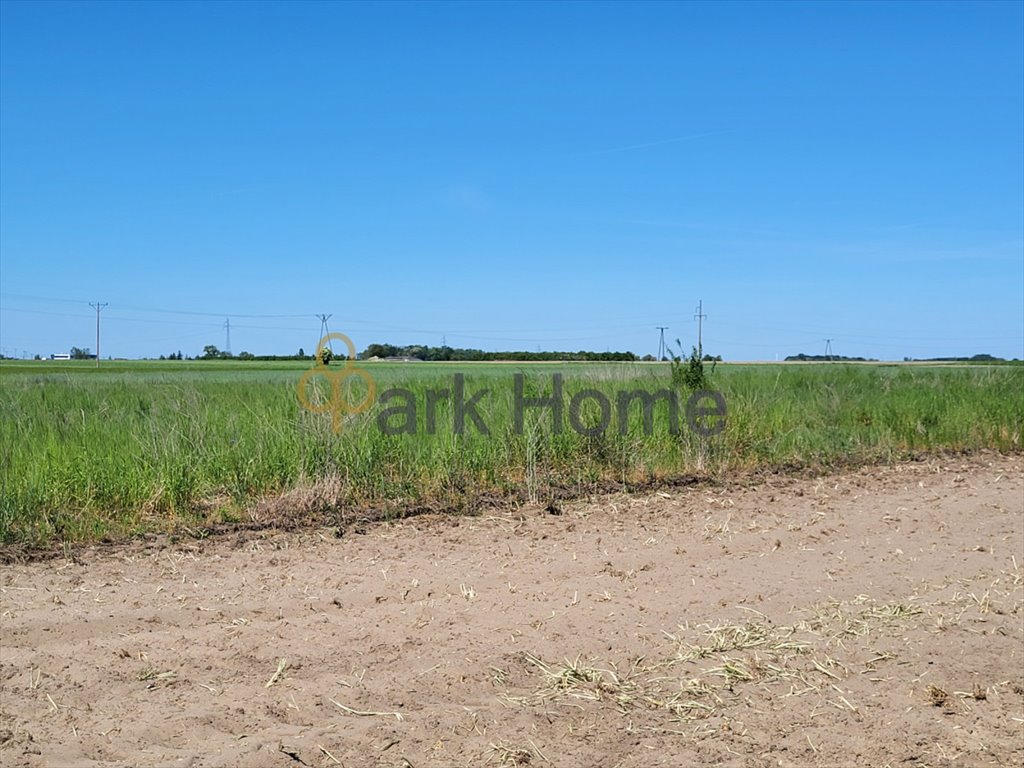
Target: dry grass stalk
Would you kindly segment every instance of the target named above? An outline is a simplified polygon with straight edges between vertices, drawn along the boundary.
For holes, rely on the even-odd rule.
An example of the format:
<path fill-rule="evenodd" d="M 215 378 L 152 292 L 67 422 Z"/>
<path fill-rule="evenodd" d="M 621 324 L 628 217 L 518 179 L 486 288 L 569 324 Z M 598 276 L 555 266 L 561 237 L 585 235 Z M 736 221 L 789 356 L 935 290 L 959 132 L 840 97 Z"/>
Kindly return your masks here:
<path fill-rule="evenodd" d="M 279 660 L 277 668 L 275 672 L 265 685 L 266 689 L 272 687 L 280 678 L 287 667 L 288 663 L 286 659 L 283 658 Z"/>
<path fill-rule="evenodd" d="M 373 716 L 394 717 L 399 721 L 404 720 L 404 716 L 398 712 L 372 711 L 361 711 L 346 706 L 338 702 L 333 699 L 329 699 L 330 702 L 343 711 L 351 715 L 368 717 Z"/>

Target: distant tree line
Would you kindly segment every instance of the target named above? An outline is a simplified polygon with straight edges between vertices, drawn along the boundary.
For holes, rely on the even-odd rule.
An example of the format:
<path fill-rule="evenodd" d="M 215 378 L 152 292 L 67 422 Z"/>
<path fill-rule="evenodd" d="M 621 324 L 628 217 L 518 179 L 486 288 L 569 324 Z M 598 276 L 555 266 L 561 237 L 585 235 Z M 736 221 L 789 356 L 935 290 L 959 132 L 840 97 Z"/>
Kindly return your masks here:
<path fill-rule="evenodd" d="M 540 361 L 580 361 L 611 362 L 656 361 L 653 355 L 639 356 L 632 352 L 558 351 L 502 351 L 492 352 L 471 348 L 456 348 L 447 346 L 411 345 L 401 346 L 389 344 L 373 343 L 358 355 L 361 360 L 397 358 L 424 361 L 479 362 L 513 361 L 517 362 Z M 308 355 L 302 347 L 296 355 L 257 355 L 244 351 L 234 355 L 213 345 L 206 345 L 195 360 L 240 360 L 271 361 L 314 360 L 313 355 Z M 183 356 L 180 350 L 169 355 L 160 355 L 160 360 L 175 360 L 192 359 Z M 721 356 L 704 355 L 703 359 L 709 362 L 722 361 Z"/>
<path fill-rule="evenodd" d="M 194 359 L 201 360 L 232 360 L 255 361 L 279 361 L 302 360 L 312 360 L 312 356 L 306 354 L 303 348 L 299 349 L 296 355 L 258 355 L 245 351 L 240 352 L 237 356 L 229 352 L 218 349 L 215 345 L 206 345 L 203 349 L 203 353 Z M 192 359 L 182 357 L 182 353 L 179 351 L 168 356 L 161 355 L 160 360 L 169 359 L 173 360 Z"/>
<path fill-rule="evenodd" d="M 595 352 L 582 350 L 574 352 L 545 351 L 541 352 L 517 351 L 488 352 L 479 349 L 455 348 L 447 346 L 435 347 L 424 345 L 414 345 L 402 346 L 375 343 L 370 345 L 358 356 L 364 360 L 375 358 L 406 358 L 426 361 L 637 361 L 639 357 L 631 352 Z"/>
<path fill-rule="evenodd" d="M 389 344 L 373 343 L 358 355 L 361 360 L 398 358 L 426 361 L 480 362 L 513 361 L 519 362 L 536 361 L 654 362 L 657 357 L 648 354 L 641 357 L 631 352 L 555 351 L 513 351 L 491 352 L 478 349 L 443 346 L 414 345 L 400 346 Z M 305 361 L 315 359 L 301 347 L 295 355 L 256 355 L 246 351 L 233 355 L 213 345 L 206 345 L 197 360 Z M 907 362 L 1017 363 L 1018 359 L 1009 360 L 988 354 L 977 354 L 969 357 L 902 358 Z M 785 357 L 784 361 L 821 362 L 878 362 L 877 358 L 799 353 Z M 75 359 L 93 359 L 89 349 L 73 347 L 70 355 Z M 160 355 L 159 360 L 190 360 L 179 350 L 168 355 Z M 703 354 L 703 362 L 722 362 L 721 355 Z"/>
<path fill-rule="evenodd" d="M 987 363 L 994 363 L 1017 362 L 1017 359 L 1009 360 L 988 354 L 977 354 L 970 357 L 946 357 L 924 358 L 917 358 L 905 357 L 904 362 L 964 362 Z"/>
<path fill-rule="evenodd" d="M 987 354 L 977 354 L 970 357 L 948 357 L 920 358 L 904 357 L 903 362 L 962 362 L 985 363 L 995 363 L 1016 362 L 1016 360 L 1011 361 Z M 816 355 L 798 354 L 785 357 L 785 361 L 810 361 L 825 362 L 829 361 L 850 362 L 878 362 L 876 358 L 853 357 L 834 355 Z"/>
<path fill-rule="evenodd" d="M 848 362 L 877 362 L 877 359 L 871 358 L 857 357 L 834 355 L 809 355 L 801 353 L 796 355 L 787 356 L 784 361 L 818 361 L 825 362 L 829 361 Z"/>

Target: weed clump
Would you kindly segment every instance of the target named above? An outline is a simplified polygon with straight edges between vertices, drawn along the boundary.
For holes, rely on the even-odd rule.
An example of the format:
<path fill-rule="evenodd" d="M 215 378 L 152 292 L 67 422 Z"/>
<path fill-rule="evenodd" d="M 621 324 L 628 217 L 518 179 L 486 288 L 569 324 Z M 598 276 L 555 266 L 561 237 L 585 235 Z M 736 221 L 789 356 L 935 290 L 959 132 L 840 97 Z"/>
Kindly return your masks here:
<path fill-rule="evenodd" d="M 676 343 L 679 348 L 679 355 L 669 350 L 671 369 L 671 376 L 673 385 L 677 390 L 693 392 L 710 389 L 710 378 L 714 371 L 717 362 L 712 360 L 710 370 L 705 370 L 705 361 L 701 351 L 698 347 L 694 346 L 689 356 L 684 357 L 681 344 L 678 339 Z"/>

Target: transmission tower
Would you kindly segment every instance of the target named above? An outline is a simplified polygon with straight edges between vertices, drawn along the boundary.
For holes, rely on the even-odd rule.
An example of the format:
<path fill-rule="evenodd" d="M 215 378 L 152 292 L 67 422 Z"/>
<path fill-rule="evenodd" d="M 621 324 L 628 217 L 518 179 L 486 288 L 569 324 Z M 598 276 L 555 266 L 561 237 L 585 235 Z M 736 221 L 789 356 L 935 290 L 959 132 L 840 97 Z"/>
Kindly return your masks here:
<path fill-rule="evenodd" d="M 702 307 L 702 300 L 700 300 L 694 317 L 698 322 L 698 356 L 703 360 L 702 343 L 702 321 L 707 318 L 707 314 L 703 314 Z"/>
<path fill-rule="evenodd" d="M 665 340 L 665 332 L 670 327 L 657 326 L 656 328 L 660 331 L 659 348 L 657 358 L 658 362 L 664 360 L 667 350 L 667 346 Z"/>
<path fill-rule="evenodd" d="M 327 322 L 334 314 L 317 314 L 316 316 L 321 320 L 320 339 L 322 340 L 324 337 L 329 335 L 328 323 Z M 328 346 L 333 354 L 333 348 L 331 339 L 328 339 Z"/>
<path fill-rule="evenodd" d="M 226 345 L 225 350 L 228 356 L 231 357 L 231 349 L 230 326 L 230 318 L 226 318 L 224 326 L 226 331 Z"/>
<path fill-rule="evenodd" d="M 96 367 L 99 367 L 100 357 L 100 311 L 108 305 L 108 303 L 102 303 L 98 302 L 94 303 L 90 302 L 90 306 L 96 309 Z"/>
<path fill-rule="evenodd" d="M 825 342 L 826 346 L 825 351 L 825 356 L 829 361 L 833 361 L 832 339 L 826 339 Z"/>

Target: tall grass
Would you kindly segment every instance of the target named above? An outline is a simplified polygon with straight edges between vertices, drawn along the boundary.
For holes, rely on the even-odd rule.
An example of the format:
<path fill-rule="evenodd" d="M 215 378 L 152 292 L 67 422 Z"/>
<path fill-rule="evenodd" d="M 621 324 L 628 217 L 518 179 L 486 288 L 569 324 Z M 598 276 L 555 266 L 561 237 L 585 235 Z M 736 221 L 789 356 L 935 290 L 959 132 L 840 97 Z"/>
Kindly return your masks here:
<path fill-rule="evenodd" d="M 949 449 L 1019 451 L 1024 420 L 1024 368 L 854 365 L 719 366 L 710 383 L 727 401 L 726 429 L 718 436 L 703 438 L 685 426 L 673 432 L 664 403 L 656 406 L 651 434 L 645 434 L 639 404 L 633 404 L 624 433 L 620 432 L 615 406 L 617 392 L 641 388 L 651 392 L 671 385 L 668 366 L 633 364 L 507 365 L 364 364 L 378 381 L 378 392 L 397 385 L 410 390 L 416 404 L 416 433 L 387 435 L 378 427 L 383 404 L 346 419 L 336 435 L 329 415 L 310 414 L 299 406 L 295 386 L 305 367 L 209 364 L 190 367 L 169 363 L 163 367 L 141 365 L 110 369 L 0 366 L 0 543 L 43 545 L 56 540 L 86 541 L 242 519 L 255 513 L 260 501 L 280 497 L 323 512 L 371 504 L 397 508 L 427 504 L 458 506 L 481 494 L 543 498 L 551 493 L 582 492 L 601 484 L 647 482 L 692 473 L 721 473 L 770 465 L 884 461 L 914 453 Z M 454 428 L 454 406 L 450 400 L 437 403 L 435 434 L 427 434 L 426 390 L 450 388 L 456 371 L 465 375 L 467 395 L 489 388 L 478 410 L 491 434 L 481 435 L 469 420 L 461 435 Z M 585 388 L 603 392 L 612 404 L 612 424 L 600 435 L 582 436 L 569 425 L 568 409 L 571 396 Z M 521 433 L 513 427 L 513 374 L 524 374 L 526 397 L 548 396 L 556 371 L 564 380 L 562 431 L 554 434 L 550 411 L 527 409 Z M 592 401 L 580 413 L 587 425 L 598 415 Z"/>

